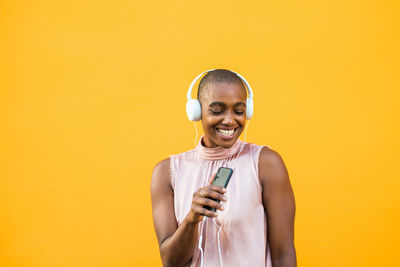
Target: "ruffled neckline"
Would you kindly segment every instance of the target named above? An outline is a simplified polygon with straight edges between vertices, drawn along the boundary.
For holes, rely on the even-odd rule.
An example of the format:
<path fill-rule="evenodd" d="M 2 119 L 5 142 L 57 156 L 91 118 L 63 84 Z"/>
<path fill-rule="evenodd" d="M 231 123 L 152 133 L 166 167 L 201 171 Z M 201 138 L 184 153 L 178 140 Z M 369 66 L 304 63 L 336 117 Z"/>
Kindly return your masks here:
<path fill-rule="evenodd" d="M 202 145 L 202 141 L 204 137 L 205 136 L 202 136 L 199 141 L 197 146 L 196 149 L 199 153 L 200 157 L 205 160 L 218 160 L 225 159 L 237 153 L 243 143 L 239 138 L 235 141 L 235 142 L 230 148 L 216 147 L 212 148 L 208 148 Z"/>

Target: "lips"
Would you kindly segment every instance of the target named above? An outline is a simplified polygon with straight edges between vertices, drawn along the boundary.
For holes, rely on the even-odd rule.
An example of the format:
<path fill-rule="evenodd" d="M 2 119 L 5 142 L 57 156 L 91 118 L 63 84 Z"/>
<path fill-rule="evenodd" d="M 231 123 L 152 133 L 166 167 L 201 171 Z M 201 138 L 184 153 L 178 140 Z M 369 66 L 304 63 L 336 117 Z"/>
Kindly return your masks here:
<path fill-rule="evenodd" d="M 225 129 L 217 128 L 216 130 L 217 134 L 223 138 L 224 139 L 231 139 L 233 137 L 236 130 L 237 129 Z"/>

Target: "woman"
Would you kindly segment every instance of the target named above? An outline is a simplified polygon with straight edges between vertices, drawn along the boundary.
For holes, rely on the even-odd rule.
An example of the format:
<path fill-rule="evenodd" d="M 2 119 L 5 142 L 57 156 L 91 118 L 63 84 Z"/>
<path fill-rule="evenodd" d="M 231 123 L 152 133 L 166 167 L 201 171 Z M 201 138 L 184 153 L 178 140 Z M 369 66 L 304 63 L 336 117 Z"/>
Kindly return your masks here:
<path fill-rule="evenodd" d="M 295 203 L 292 189 L 286 168 L 279 154 L 268 147 L 241 142 L 239 137 L 243 131 L 247 118 L 251 118 L 250 109 L 244 82 L 251 95 L 251 90 L 245 80 L 229 70 L 217 69 L 208 72 L 201 80 L 198 91 L 198 97 L 201 107 L 201 119 L 204 135 L 195 149 L 168 158 L 158 163 L 153 170 L 151 189 L 154 225 L 159 244 L 161 258 L 164 266 L 282 266 L 289 267 L 296 266 L 296 254 L 294 244 L 294 227 Z M 226 188 L 210 184 L 220 166 L 233 168 L 233 174 Z M 205 208 L 205 206 L 214 207 L 216 211 Z"/>

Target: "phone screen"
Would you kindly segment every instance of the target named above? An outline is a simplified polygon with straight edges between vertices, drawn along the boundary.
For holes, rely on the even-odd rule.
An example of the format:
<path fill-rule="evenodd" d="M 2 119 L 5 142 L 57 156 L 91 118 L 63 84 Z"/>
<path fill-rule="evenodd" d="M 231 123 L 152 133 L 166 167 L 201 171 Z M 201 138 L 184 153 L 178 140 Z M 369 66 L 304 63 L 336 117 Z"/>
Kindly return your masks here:
<path fill-rule="evenodd" d="M 217 185 L 223 187 L 224 187 L 227 185 L 227 181 L 228 181 L 232 173 L 232 169 L 221 167 L 218 171 L 218 172 L 215 178 L 212 183 L 213 185 Z"/>

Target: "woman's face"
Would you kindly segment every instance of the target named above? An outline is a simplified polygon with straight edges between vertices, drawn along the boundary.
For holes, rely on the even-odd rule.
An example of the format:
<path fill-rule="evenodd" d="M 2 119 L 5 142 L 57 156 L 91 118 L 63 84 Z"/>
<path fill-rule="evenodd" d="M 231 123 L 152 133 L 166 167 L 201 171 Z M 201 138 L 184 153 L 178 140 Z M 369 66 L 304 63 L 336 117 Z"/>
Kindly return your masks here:
<path fill-rule="evenodd" d="M 228 148 L 232 146 L 239 137 L 242 132 L 246 122 L 246 91 L 242 84 L 219 82 L 210 84 L 201 100 L 202 114 L 202 120 L 201 120 L 204 133 L 204 145 L 207 147 L 216 147 L 218 146 Z"/>

